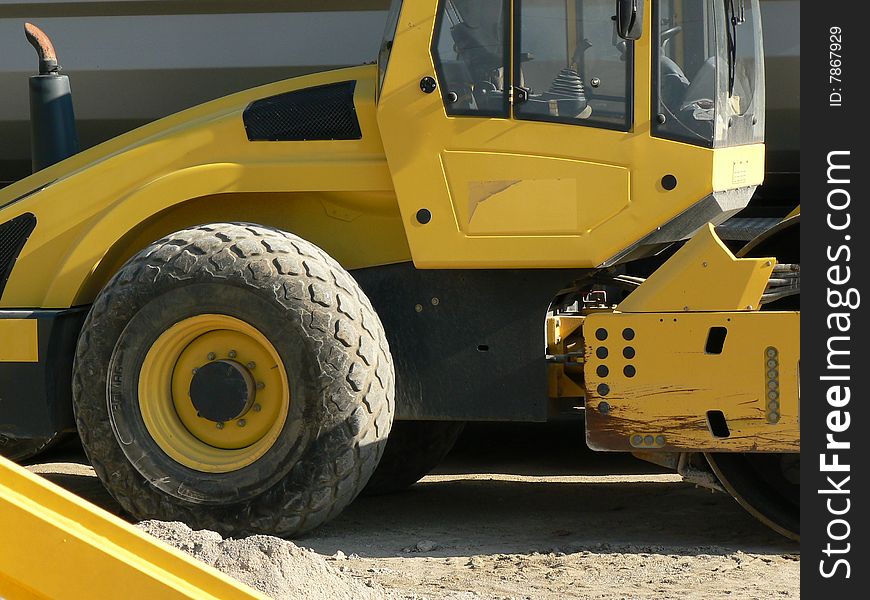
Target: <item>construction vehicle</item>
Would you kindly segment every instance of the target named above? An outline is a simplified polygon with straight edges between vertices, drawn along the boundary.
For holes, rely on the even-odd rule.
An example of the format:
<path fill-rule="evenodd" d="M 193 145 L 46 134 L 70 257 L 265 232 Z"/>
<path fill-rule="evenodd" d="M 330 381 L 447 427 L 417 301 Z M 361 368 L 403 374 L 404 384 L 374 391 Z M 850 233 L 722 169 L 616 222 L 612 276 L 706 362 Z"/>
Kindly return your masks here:
<path fill-rule="evenodd" d="M 388 491 L 415 482 L 443 455 L 466 420 L 543 421 L 562 411 L 585 407 L 587 443 L 596 450 L 630 452 L 675 469 L 691 481 L 726 490 L 756 517 L 788 537 L 799 535 L 799 210 L 740 249 L 728 249 L 713 229 L 744 208 L 764 176 L 764 71 L 759 0 L 439 0 L 395 2 L 377 64 L 319 73 L 241 92 L 171 116 L 77 154 L 69 137 L 71 114 L 35 91 L 33 124 L 38 172 L 0 191 L 0 426 L 7 455 L 32 456 L 75 429 L 97 474 L 122 507 L 135 517 L 178 520 L 231 535 L 255 532 L 297 536 L 335 516 L 360 493 Z M 62 78 L 47 40 L 30 30 L 41 57 L 41 78 Z"/>

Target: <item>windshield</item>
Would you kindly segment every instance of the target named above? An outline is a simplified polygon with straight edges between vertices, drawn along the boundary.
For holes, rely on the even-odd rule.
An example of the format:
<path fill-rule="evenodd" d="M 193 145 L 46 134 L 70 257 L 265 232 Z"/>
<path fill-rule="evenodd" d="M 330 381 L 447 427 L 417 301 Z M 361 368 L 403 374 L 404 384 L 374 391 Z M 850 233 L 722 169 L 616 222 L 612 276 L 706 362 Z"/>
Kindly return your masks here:
<path fill-rule="evenodd" d="M 728 88 L 731 107 L 736 114 L 743 115 L 751 107 L 753 98 L 756 79 L 755 40 L 752 34 L 754 23 L 752 12 L 747 10 L 745 0 L 726 0 L 726 13 L 728 21 L 726 27 L 726 32 L 728 44 L 728 61 L 729 75 Z"/>
<path fill-rule="evenodd" d="M 716 94 L 717 42 L 713 0 L 698 2 L 683 2 L 679 0 L 663 0 L 657 4 L 658 8 L 654 29 L 654 43 L 659 52 L 656 95 L 657 113 L 654 119 L 656 133 L 664 137 L 708 145 L 712 145 L 715 130 L 714 115 Z"/>
<path fill-rule="evenodd" d="M 662 0 L 654 5 L 653 43 L 658 55 L 654 65 L 654 96 L 653 133 L 657 136 L 710 147 L 752 143 L 763 140 L 764 99 L 760 20 L 758 0 L 707 0 L 688 2 L 681 0 Z"/>

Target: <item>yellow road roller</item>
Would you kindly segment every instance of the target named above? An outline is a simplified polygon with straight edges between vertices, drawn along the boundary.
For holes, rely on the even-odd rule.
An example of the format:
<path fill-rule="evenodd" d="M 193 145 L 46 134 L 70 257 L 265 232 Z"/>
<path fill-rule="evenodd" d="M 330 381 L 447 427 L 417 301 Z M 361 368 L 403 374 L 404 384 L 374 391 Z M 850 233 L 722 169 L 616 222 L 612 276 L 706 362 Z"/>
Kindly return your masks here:
<path fill-rule="evenodd" d="M 674 469 L 690 481 L 726 491 L 758 518 L 786 536 L 799 535 L 799 210 L 748 242 L 722 241 L 715 228 L 746 207 L 764 177 L 765 90 L 759 0 L 394 0 L 376 64 L 309 75 L 234 94 L 168 117 L 79 153 L 68 86 L 47 36 L 31 26 L 28 33 L 39 54 L 40 73 L 30 83 L 36 173 L 0 191 L 0 452 L 18 459 L 31 458 L 74 430 L 108 492 L 135 518 L 177 520 L 230 535 L 258 532 L 294 537 L 336 516 L 360 493 L 382 493 L 412 484 L 444 457 L 466 421 L 545 421 L 567 410 L 585 410 L 586 441 L 595 450 L 629 452 Z"/>

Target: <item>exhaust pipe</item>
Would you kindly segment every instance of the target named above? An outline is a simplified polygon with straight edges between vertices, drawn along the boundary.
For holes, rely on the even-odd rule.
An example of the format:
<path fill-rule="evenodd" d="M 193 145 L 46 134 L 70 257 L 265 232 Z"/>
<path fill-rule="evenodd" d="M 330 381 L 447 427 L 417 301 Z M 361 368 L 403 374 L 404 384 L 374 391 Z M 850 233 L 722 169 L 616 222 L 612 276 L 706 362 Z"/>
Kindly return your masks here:
<path fill-rule="evenodd" d="M 54 47 L 47 35 L 32 23 L 26 23 L 24 28 L 27 40 L 36 49 L 39 60 L 39 74 L 29 78 L 31 132 L 32 168 L 35 172 L 61 161 L 77 153 L 79 149 L 69 78 L 61 74 Z"/>

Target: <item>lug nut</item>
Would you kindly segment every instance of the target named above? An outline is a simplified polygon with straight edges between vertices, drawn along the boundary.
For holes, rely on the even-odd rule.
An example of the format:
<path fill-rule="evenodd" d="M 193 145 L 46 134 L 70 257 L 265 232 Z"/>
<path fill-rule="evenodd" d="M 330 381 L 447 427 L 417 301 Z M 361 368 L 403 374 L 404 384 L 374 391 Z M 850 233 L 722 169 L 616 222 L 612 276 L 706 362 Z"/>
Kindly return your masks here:
<path fill-rule="evenodd" d="M 237 355 L 237 352 L 234 350 L 230 350 L 228 354 L 229 358 L 231 359 L 235 359 Z"/>
<path fill-rule="evenodd" d="M 245 427 L 246 425 L 246 421 L 245 419 L 241 419 L 237 421 L 237 425 L 240 427 Z"/>
<path fill-rule="evenodd" d="M 192 370 L 192 374 L 196 374 L 198 370 L 198 368 L 193 368 Z"/>
<path fill-rule="evenodd" d="M 216 359 L 216 354 L 213 352 L 209 352 L 211 353 L 208 353 L 207 357 L 209 361 L 212 361 Z"/>
<path fill-rule="evenodd" d="M 256 363 L 252 361 L 247 363 L 247 368 L 252 370 L 256 368 Z"/>
<path fill-rule="evenodd" d="M 262 408 L 260 404 L 255 404 L 252 406 L 252 410 L 255 412 L 260 412 Z"/>
<path fill-rule="evenodd" d="M 216 425 L 217 429 L 219 429 L 219 430 L 224 428 L 224 423 L 222 422 L 217 422 Z"/>
<path fill-rule="evenodd" d="M 264 383 L 260 381 L 261 382 L 257 382 L 256 387 L 256 389 L 261 390 L 265 388 L 265 384 Z"/>

